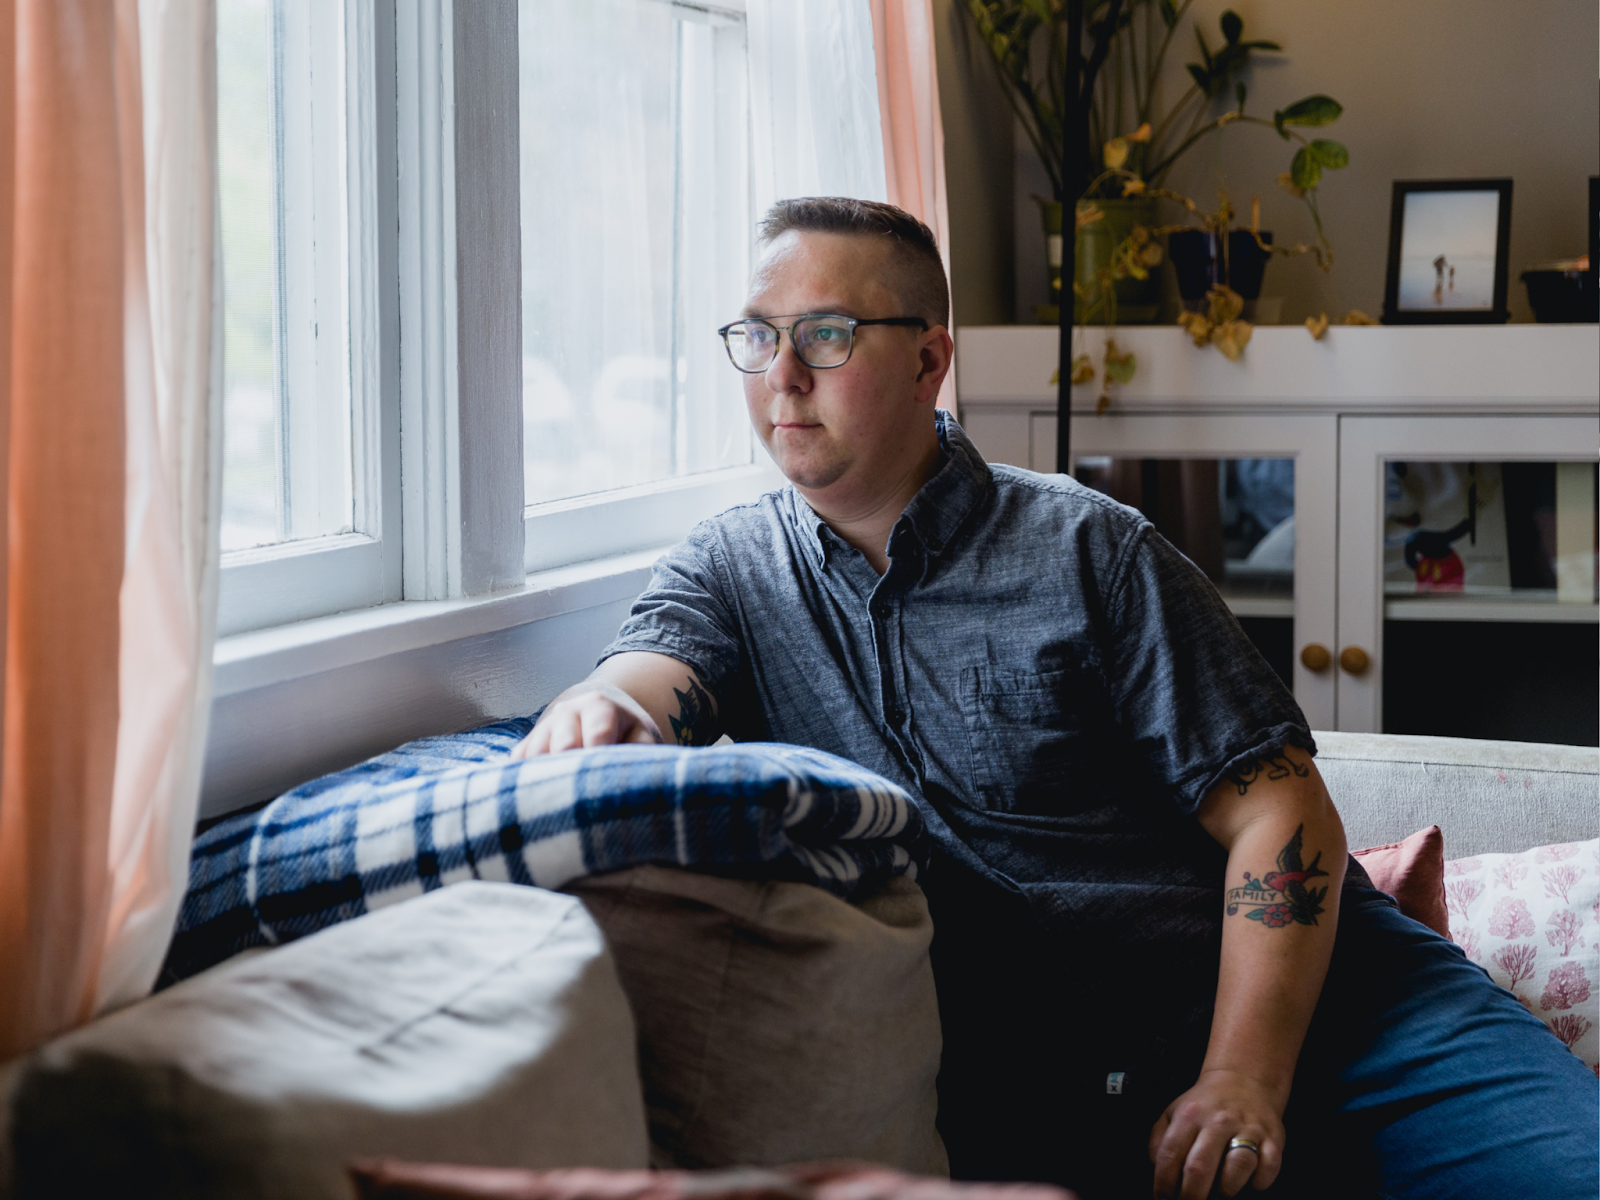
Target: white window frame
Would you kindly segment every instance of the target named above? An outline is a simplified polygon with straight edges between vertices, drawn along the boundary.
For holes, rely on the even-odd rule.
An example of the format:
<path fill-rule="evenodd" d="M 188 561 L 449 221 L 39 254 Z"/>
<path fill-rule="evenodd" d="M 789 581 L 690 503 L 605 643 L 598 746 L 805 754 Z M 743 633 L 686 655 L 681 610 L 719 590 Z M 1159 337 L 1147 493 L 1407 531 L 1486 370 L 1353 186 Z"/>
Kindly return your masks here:
<path fill-rule="evenodd" d="M 782 477 L 754 440 L 751 464 L 530 507 L 523 504 L 517 0 L 347 0 L 343 12 L 346 188 L 330 216 L 319 207 L 314 219 L 343 221 L 348 232 L 342 296 L 351 419 L 353 531 L 226 554 L 223 563 L 218 635 L 235 635 L 398 601 L 454 600 L 536 585 L 526 575 L 671 544 L 701 519 L 781 485 Z M 713 21 L 744 18 L 743 0 L 657 0 Z M 324 359 L 308 366 L 328 378 Z"/>
<path fill-rule="evenodd" d="M 675 542 L 699 521 L 785 484 L 781 474 L 749 430 L 750 463 L 586 495 L 528 505 L 524 514 L 526 570 L 531 573 Z M 709 24 L 746 23 L 745 0 L 650 0 L 674 8 L 678 19 Z M 753 252 L 754 190 L 748 112 L 736 135 L 744 139 L 744 172 L 747 180 L 746 210 L 751 216 Z M 679 233 L 674 213 L 674 303 L 680 293 L 676 244 Z M 676 328 L 671 361 L 678 359 L 677 344 L 685 331 Z M 730 308 L 728 320 L 737 314 Z"/>
<path fill-rule="evenodd" d="M 278 173 L 281 189 L 300 188 L 312 197 L 310 208 L 294 206 L 298 228 L 280 228 L 280 241 L 297 260 L 281 273 L 297 285 L 278 289 L 284 316 L 276 391 L 287 412 L 285 458 L 300 452 L 303 462 L 331 439 L 341 472 L 347 443 L 350 467 L 351 531 L 228 553 L 222 561 L 218 629 L 222 636 L 399 599 L 402 589 L 396 520 L 398 472 L 383 470 L 398 444 L 398 407 L 393 401 L 397 333 L 382 283 L 394 246 L 381 246 L 382 213 L 393 210 L 393 186 L 383 187 L 385 158 L 380 107 L 378 17 L 384 6 L 359 0 L 337 8 L 310 4 L 301 14 L 313 28 L 287 30 L 286 42 L 312 46 L 314 74 L 287 80 L 279 92 L 288 143 L 317 146 L 324 165 L 336 155 L 344 159 L 342 186 L 333 186 L 327 171 L 309 172 L 305 155 L 284 154 Z M 286 464 L 280 501 L 291 516 L 286 534 L 293 535 L 293 505 L 333 508 L 343 484 L 328 471 L 291 470 Z M 343 388 L 350 404 L 348 430 L 341 413 L 315 401 Z M 340 130 L 336 145 L 306 136 L 312 123 L 319 134 Z M 343 110 L 344 122 L 322 122 L 317 116 L 334 107 Z M 313 270 L 317 283 L 312 296 L 298 286 Z M 327 23 L 342 20 L 330 38 Z M 336 231 L 337 237 L 317 236 L 324 229 Z"/>

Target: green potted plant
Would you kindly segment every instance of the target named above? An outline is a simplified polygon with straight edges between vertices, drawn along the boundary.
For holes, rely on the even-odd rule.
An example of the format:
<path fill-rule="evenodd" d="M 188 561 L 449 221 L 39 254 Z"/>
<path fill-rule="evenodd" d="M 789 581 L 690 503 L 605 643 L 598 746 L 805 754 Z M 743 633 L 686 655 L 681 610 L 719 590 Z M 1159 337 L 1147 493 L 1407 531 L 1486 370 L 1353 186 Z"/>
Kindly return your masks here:
<path fill-rule="evenodd" d="M 1343 111 L 1329 96 L 1310 96 L 1274 114 L 1272 121 L 1245 114 L 1246 88 L 1237 77 L 1255 52 L 1280 50 L 1278 43 L 1245 39 L 1242 19 L 1229 9 L 1220 18 L 1221 43 L 1214 51 L 1199 28 L 1194 29 L 1201 61 L 1186 64 L 1191 83 L 1178 100 L 1163 109 L 1157 99 L 1158 81 L 1172 41 L 1193 0 L 965 0 L 965 9 L 988 50 L 1016 114 L 1051 180 L 1053 197 L 1038 197 L 1047 238 L 1052 296 L 1059 297 L 1064 203 L 1069 198 L 1101 214 L 1097 219 L 1075 221 L 1076 306 L 1080 319 L 1095 310 L 1111 310 L 1103 319 L 1135 322 L 1155 320 L 1161 291 L 1154 274 L 1114 269 L 1134 229 L 1158 227 L 1156 204 L 1175 162 L 1202 140 L 1233 123 L 1260 124 L 1301 142 L 1282 181 L 1307 203 L 1317 227 L 1319 263 L 1328 258 L 1314 193 L 1322 171 L 1344 166 L 1349 156 L 1340 143 L 1302 138 L 1288 127 L 1326 125 Z M 1232 87 L 1237 108 L 1213 118 L 1214 103 Z M 1076 40 L 1082 65 L 1068 81 L 1070 50 Z M 1086 111 L 1070 109 L 1069 89 L 1087 100 Z M 1080 122 L 1068 140 L 1062 121 L 1071 114 Z M 1109 269 L 1116 296 L 1099 296 Z M 1051 311 L 1040 311 L 1040 320 L 1056 319 Z"/>

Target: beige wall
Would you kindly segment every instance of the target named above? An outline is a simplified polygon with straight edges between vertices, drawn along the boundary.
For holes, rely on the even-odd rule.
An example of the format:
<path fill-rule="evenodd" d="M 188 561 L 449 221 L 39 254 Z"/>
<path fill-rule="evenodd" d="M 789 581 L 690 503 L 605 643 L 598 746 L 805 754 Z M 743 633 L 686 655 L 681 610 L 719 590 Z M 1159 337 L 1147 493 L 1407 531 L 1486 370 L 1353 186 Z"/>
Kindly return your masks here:
<path fill-rule="evenodd" d="M 1247 36 L 1279 41 L 1286 52 L 1251 69 L 1249 111 L 1260 116 L 1314 91 L 1334 95 L 1346 112 L 1326 133 L 1350 147 L 1351 166 L 1324 176 L 1320 208 L 1338 260 L 1326 276 L 1308 259 L 1273 261 L 1263 294 L 1284 296 L 1284 321 L 1356 307 L 1378 316 L 1382 303 L 1393 179 L 1510 176 L 1514 181 L 1509 298 L 1514 320 L 1532 320 L 1518 273 L 1542 262 L 1584 253 L 1586 178 L 1600 172 L 1600 10 L 1592 0 L 1197 0 L 1191 11 L 1215 46 L 1219 13 L 1231 6 L 1245 18 Z M 940 28 L 940 86 L 946 129 L 952 229 L 952 271 L 959 323 L 1026 318 L 1031 304 L 1044 300 L 1043 240 L 1028 192 L 1043 189 L 1043 174 L 1022 136 L 994 129 L 1005 113 L 993 102 L 997 86 L 975 44 L 965 53 L 958 44 L 968 32 L 950 0 L 934 0 Z M 1262 196 L 1263 222 L 1281 242 L 1309 240 L 1311 224 L 1302 207 L 1275 187 L 1275 176 L 1287 168 L 1291 148 L 1267 128 L 1233 127 L 1189 153 L 1169 182 L 1209 208 L 1223 185 L 1243 212 L 1256 192 Z M 1195 56 L 1192 35 L 1183 30 L 1169 57 L 1168 95 L 1176 95 L 1184 63 Z M 1011 177 L 1001 177 L 994 164 L 1016 147 Z M 1006 238 L 1013 241 L 1009 263 L 993 257 Z M 1010 290 L 1009 305 L 994 299 Z"/>
<path fill-rule="evenodd" d="M 958 325 L 1012 323 L 1014 306 L 1012 195 L 1012 113 L 989 58 L 959 7 L 964 0 L 932 0 L 936 37 L 938 74 L 944 130 L 948 202 L 952 233 L 950 250 L 953 317 Z"/>

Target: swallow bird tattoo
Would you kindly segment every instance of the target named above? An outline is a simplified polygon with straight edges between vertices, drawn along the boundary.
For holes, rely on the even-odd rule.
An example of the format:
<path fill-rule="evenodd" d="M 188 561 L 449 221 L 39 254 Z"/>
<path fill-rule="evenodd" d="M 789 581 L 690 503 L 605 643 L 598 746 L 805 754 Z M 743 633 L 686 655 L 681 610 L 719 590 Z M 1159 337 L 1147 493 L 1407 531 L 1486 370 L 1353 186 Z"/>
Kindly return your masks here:
<path fill-rule="evenodd" d="M 1234 916 L 1243 908 L 1247 919 L 1258 921 L 1272 929 L 1294 924 L 1316 925 L 1318 916 L 1325 911 L 1322 905 L 1328 889 L 1307 887 L 1308 881 L 1330 874 L 1319 867 L 1321 855 L 1320 850 L 1308 865 L 1302 860 L 1303 825 L 1300 825 L 1277 857 L 1278 870 L 1267 872 L 1257 877 L 1245 871 L 1243 886 L 1229 889 L 1226 894 L 1226 914 Z"/>

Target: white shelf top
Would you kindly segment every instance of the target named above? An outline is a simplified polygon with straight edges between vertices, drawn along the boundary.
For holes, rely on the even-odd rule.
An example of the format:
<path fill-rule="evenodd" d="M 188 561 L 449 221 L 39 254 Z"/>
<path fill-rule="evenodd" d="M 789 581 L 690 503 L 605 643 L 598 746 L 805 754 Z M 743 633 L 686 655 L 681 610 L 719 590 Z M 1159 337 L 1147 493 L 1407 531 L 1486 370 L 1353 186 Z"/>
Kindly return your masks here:
<path fill-rule="evenodd" d="M 1469 596 L 1427 596 L 1386 600 L 1383 614 L 1387 620 L 1433 621 L 1560 623 L 1600 623 L 1600 604 L 1560 603 L 1550 600 L 1480 598 Z"/>
<path fill-rule="evenodd" d="M 1113 411 L 1238 410 L 1522 411 L 1593 413 L 1600 404 L 1600 325 L 1522 325 L 1494 326 L 1332 327 L 1319 342 L 1302 326 L 1257 327 L 1239 363 L 1230 362 L 1214 347 L 1198 348 L 1178 326 L 1120 326 L 1113 332 L 1120 348 L 1135 353 L 1138 367 L 1134 380 L 1115 389 Z M 957 331 L 958 394 L 962 405 L 1055 407 L 1058 332 L 1054 326 L 963 327 Z M 1077 332 L 1078 346 L 1100 367 L 1106 333 L 1097 326 Z M 1101 389 L 1098 382 L 1074 388 L 1073 411 L 1092 412 Z"/>
<path fill-rule="evenodd" d="M 1234 616 L 1241 617 L 1294 618 L 1294 599 L 1287 597 L 1229 595 L 1224 594 L 1223 598 L 1227 606 Z"/>

